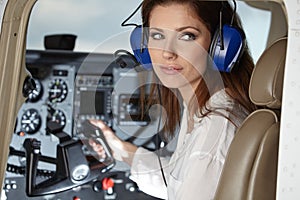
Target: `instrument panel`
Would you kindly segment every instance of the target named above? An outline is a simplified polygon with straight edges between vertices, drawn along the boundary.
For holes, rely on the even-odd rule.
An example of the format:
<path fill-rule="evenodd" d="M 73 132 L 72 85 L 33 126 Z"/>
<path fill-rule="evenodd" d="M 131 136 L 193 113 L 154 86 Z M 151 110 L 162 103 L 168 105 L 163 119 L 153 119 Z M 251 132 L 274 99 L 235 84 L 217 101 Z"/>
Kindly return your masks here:
<path fill-rule="evenodd" d="M 73 116 L 74 83 L 75 73 L 75 65 L 62 65 L 56 64 L 51 66 L 51 68 L 46 70 L 38 66 L 27 67 L 31 71 L 36 88 L 30 92 L 27 100 L 21 107 L 16 118 L 15 131 L 12 138 L 11 146 L 18 150 L 22 149 L 22 143 L 25 138 L 35 137 L 41 139 L 46 146 L 57 144 L 58 142 L 57 138 L 50 135 L 47 131 L 46 126 L 47 122 L 52 121 L 58 122 L 66 133 L 72 134 L 73 124 L 72 116 Z M 51 148 L 42 148 L 43 152 L 47 155 L 51 156 L 55 155 L 55 149 Z M 16 164 L 16 161 L 12 162 Z"/>
<path fill-rule="evenodd" d="M 83 122 L 89 119 L 101 119 L 116 132 L 121 139 L 129 140 L 139 146 L 145 145 L 149 149 L 154 149 L 156 145 L 153 139 L 153 135 L 157 130 L 157 123 L 155 119 L 151 121 L 148 116 L 142 117 L 139 102 L 139 93 L 137 89 L 140 85 L 137 74 L 132 70 L 122 69 L 113 62 L 113 56 L 109 54 L 94 54 L 56 50 L 39 51 L 35 50 L 26 50 L 26 67 L 32 78 L 27 78 L 24 82 L 23 91 L 27 91 L 27 99 L 20 108 L 16 119 L 14 132 L 10 146 L 10 152 L 4 185 L 4 190 L 8 199 L 19 197 L 24 199 L 72 199 L 76 198 L 109 199 L 156 199 L 145 194 L 139 190 L 135 183 L 129 179 L 130 169 L 126 164 L 119 162 L 108 172 L 103 174 L 99 173 L 99 177 L 90 183 L 60 193 L 35 197 L 26 196 L 25 172 L 26 162 L 23 144 L 26 139 L 34 138 L 39 140 L 42 154 L 54 162 L 57 151 L 56 147 L 60 142 L 58 138 L 49 133 L 47 126 L 48 122 L 56 122 L 61 130 L 75 140 L 79 140 L 79 131 Z M 50 176 L 56 171 L 55 165 L 41 162 L 38 166 L 39 179 Z M 108 184 L 104 181 L 113 182 L 113 186 L 108 189 L 103 187 Z M 93 153 L 83 146 L 82 151 L 86 154 Z M 149 132 L 154 133 L 149 136 Z"/>

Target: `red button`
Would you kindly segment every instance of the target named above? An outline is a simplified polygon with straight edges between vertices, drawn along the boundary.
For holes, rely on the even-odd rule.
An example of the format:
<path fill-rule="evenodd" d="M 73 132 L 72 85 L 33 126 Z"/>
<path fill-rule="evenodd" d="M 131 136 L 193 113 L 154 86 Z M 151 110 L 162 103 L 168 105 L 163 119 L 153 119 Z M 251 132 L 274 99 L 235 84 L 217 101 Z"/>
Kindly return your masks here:
<path fill-rule="evenodd" d="M 114 181 L 110 178 L 104 178 L 102 181 L 102 189 L 104 190 L 108 190 L 108 189 L 113 187 L 114 185 Z"/>

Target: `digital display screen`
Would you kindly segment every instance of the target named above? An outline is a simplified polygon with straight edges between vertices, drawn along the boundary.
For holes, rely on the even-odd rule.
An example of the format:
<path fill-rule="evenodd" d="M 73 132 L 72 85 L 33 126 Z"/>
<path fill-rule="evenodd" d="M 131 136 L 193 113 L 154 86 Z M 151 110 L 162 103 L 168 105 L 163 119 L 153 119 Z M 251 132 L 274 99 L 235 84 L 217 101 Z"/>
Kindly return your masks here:
<path fill-rule="evenodd" d="M 133 95 L 124 94 L 120 95 L 119 105 L 120 109 L 119 116 L 119 124 L 124 125 L 147 125 L 150 121 L 150 117 L 147 112 L 142 115 L 142 111 L 140 101 L 140 96 L 136 94 L 137 95 Z"/>
<path fill-rule="evenodd" d="M 101 115 L 105 114 L 105 91 L 81 91 L 80 94 L 80 114 L 85 115 Z"/>

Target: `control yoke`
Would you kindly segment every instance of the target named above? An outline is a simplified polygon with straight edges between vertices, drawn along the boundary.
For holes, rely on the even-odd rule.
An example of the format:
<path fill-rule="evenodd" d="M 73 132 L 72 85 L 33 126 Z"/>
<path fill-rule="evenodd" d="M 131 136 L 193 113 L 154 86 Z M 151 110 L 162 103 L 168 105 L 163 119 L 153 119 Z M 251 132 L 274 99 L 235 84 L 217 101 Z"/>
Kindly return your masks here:
<path fill-rule="evenodd" d="M 100 162 L 96 159 L 85 156 L 82 150 L 83 145 L 81 141 L 72 139 L 69 135 L 64 132 L 59 124 L 55 122 L 48 122 L 47 125 L 48 132 L 59 138 L 59 143 L 57 146 L 57 154 L 56 159 L 47 159 L 48 157 L 41 155 L 40 146 L 41 148 L 41 142 L 33 138 L 28 138 L 24 141 L 23 145 L 25 149 L 26 161 L 26 192 L 28 196 L 37 196 L 58 193 L 87 183 L 99 177 L 103 173 L 107 171 L 113 167 L 115 163 L 114 162 L 106 163 Z M 43 181 L 38 182 L 38 165 L 39 161 L 52 163 L 56 165 L 56 170 L 53 176 Z"/>

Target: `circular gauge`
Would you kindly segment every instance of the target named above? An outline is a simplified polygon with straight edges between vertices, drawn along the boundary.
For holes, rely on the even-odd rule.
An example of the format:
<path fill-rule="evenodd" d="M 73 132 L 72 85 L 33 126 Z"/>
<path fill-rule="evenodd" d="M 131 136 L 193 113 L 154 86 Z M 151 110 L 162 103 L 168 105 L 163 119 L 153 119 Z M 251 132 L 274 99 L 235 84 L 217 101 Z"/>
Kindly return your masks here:
<path fill-rule="evenodd" d="M 25 111 L 21 118 L 21 130 L 26 133 L 31 134 L 36 133 L 39 129 L 41 126 L 41 118 L 38 111 L 37 110 L 32 108 Z"/>
<path fill-rule="evenodd" d="M 24 97 L 28 97 L 28 99 L 30 102 L 34 102 L 38 100 L 41 96 L 43 92 L 43 88 L 41 82 L 37 79 L 35 79 L 29 76 L 27 76 L 24 82 L 23 87 L 23 95 Z"/>
<path fill-rule="evenodd" d="M 34 78 L 35 88 L 30 92 L 28 97 L 29 101 L 34 102 L 36 102 L 41 96 L 43 92 L 43 88 L 41 82 L 39 80 L 35 79 Z"/>
<path fill-rule="evenodd" d="M 51 81 L 49 87 L 49 100 L 52 102 L 61 102 L 66 98 L 68 91 L 67 85 L 66 82 L 60 79 L 55 79 Z"/>
<path fill-rule="evenodd" d="M 62 112 L 64 111 L 59 110 L 55 110 L 54 112 L 48 115 L 47 119 L 48 123 L 50 121 L 58 123 L 61 127 L 62 128 L 64 128 L 66 124 L 66 118 L 64 113 Z"/>

